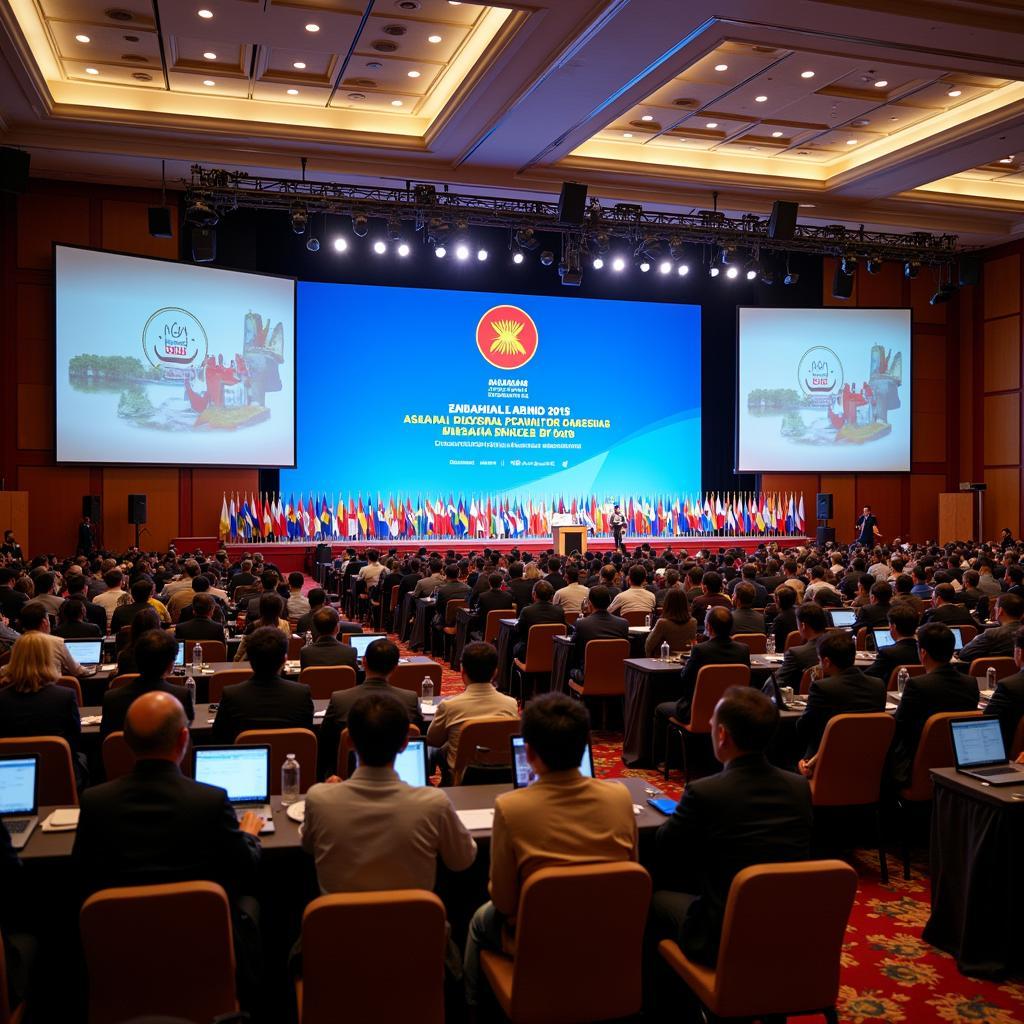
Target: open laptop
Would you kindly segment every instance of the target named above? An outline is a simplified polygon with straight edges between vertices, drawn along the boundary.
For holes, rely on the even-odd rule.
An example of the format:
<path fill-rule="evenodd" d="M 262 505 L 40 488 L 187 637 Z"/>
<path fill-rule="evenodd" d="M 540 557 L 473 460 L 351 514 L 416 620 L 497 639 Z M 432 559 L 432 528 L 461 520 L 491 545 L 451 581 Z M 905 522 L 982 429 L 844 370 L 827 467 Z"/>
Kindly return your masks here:
<path fill-rule="evenodd" d="M 95 667 L 102 663 L 102 639 L 65 640 L 65 645 L 72 658 L 83 667 Z"/>
<path fill-rule="evenodd" d="M 20 849 L 25 846 L 38 821 L 37 810 L 37 792 L 38 756 L 33 754 L 18 754 L 0 757 L 0 816 L 10 836 L 13 849 Z"/>
<path fill-rule="evenodd" d="M 426 741 L 423 737 L 410 739 L 406 748 L 396 756 L 394 767 L 396 772 L 402 781 L 413 787 L 422 787 L 427 785 L 427 766 Z M 355 761 L 358 768 L 358 754 Z"/>
<path fill-rule="evenodd" d="M 839 628 L 844 629 L 853 627 L 857 617 L 857 609 L 835 608 L 829 610 L 829 614 L 831 622 L 833 628 Z"/>
<path fill-rule="evenodd" d="M 361 663 L 365 654 L 367 647 L 376 640 L 387 639 L 386 634 L 379 633 L 375 634 L 364 633 L 350 635 L 349 640 L 350 645 L 355 649 L 358 661 Z"/>
<path fill-rule="evenodd" d="M 950 722 L 956 770 L 992 785 L 1024 784 L 1024 765 L 1008 762 L 999 721 L 993 717 L 954 720 Z"/>
<path fill-rule="evenodd" d="M 195 748 L 194 777 L 196 781 L 224 789 L 239 818 L 250 810 L 266 819 L 261 833 L 275 832 L 270 802 L 270 745 L 254 745 L 204 746 Z"/>
<path fill-rule="evenodd" d="M 515 789 L 524 788 L 532 784 L 538 778 L 530 767 L 526 754 L 525 741 L 521 735 L 511 736 L 511 747 L 513 770 L 513 784 Z M 589 778 L 594 778 L 593 761 L 590 743 L 588 739 L 579 767 L 580 774 Z"/>
<path fill-rule="evenodd" d="M 876 649 L 880 651 L 884 648 L 894 645 L 896 642 L 887 628 L 877 627 L 872 630 Z M 960 627 L 949 627 L 954 637 L 954 652 L 960 651 L 964 645 Z"/>

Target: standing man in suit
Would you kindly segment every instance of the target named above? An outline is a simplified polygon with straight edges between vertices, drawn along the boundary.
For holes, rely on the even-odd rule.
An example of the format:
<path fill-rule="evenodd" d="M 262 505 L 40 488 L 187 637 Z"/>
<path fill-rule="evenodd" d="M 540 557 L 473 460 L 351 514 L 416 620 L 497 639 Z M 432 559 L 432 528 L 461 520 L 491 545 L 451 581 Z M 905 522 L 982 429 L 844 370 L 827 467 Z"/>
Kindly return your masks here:
<path fill-rule="evenodd" d="M 312 631 L 315 638 L 312 643 L 300 649 L 300 669 L 312 666 L 348 666 L 358 672 L 356 651 L 352 646 L 338 641 L 340 621 L 337 611 L 328 605 L 317 610 L 312 617 Z"/>
<path fill-rule="evenodd" d="M 561 607 L 554 605 L 552 600 L 554 592 L 551 585 L 542 579 L 535 582 L 532 593 L 533 602 L 520 610 L 515 630 L 513 654 L 516 659 L 524 660 L 530 627 L 534 625 L 546 623 L 565 623 L 565 613 Z"/>
<path fill-rule="evenodd" d="M 364 658 L 365 681 L 355 687 L 332 694 L 320 731 L 318 750 L 319 777 L 325 778 L 335 773 L 339 744 L 342 731 L 346 728 L 348 715 L 356 701 L 365 694 L 382 692 L 390 695 L 402 705 L 411 723 L 424 732 L 425 728 L 419 708 L 419 701 L 417 693 L 390 685 L 389 678 L 399 664 L 399 647 L 389 640 L 381 639 L 373 642 L 367 647 Z"/>
<path fill-rule="evenodd" d="M 984 710 L 985 717 L 998 717 L 1007 753 L 1011 751 L 1017 726 L 1024 715 L 1024 628 L 1019 628 L 1014 639 L 1013 658 L 1018 671 L 998 681 L 994 691 Z"/>
<path fill-rule="evenodd" d="M 272 627 L 260 627 L 247 637 L 246 653 L 254 674 L 249 680 L 225 687 L 212 729 L 213 740 L 217 743 L 233 743 L 240 732 L 250 729 L 312 728 L 314 707 L 308 686 L 282 678 L 280 674 L 287 657 L 288 639 L 286 633 Z"/>
<path fill-rule="evenodd" d="M 890 607 L 888 615 L 889 631 L 895 643 L 878 651 L 875 661 L 864 670 L 865 674 L 878 677 L 887 688 L 893 669 L 903 665 L 918 664 L 919 652 L 915 635 L 919 622 L 916 611 L 909 605 L 903 602 L 897 602 Z"/>
<path fill-rule="evenodd" d="M 1015 594 L 1001 594 L 995 601 L 994 618 L 1000 625 L 982 631 L 969 643 L 964 646 L 957 655 L 958 660 L 969 663 L 976 658 L 1001 656 L 1012 657 L 1016 633 L 1021 625 L 1021 619 L 1024 614 L 1024 599 Z"/>
<path fill-rule="evenodd" d="M 812 681 L 805 709 L 796 726 L 797 739 L 805 749 L 805 756 L 799 763 L 800 772 L 808 777 L 813 774 L 815 758 L 828 721 L 838 714 L 882 712 L 885 707 L 885 684 L 878 678 L 866 675 L 854 667 L 856 650 L 853 638 L 846 632 L 832 630 L 819 637 L 816 645 L 824 678 Z"/>
<path fill-rule="evenodd" d="M 891 774 L 896 784 L 902 787 L 910 783 L 913 762 L 925 724 L 931 715 L 944 712 L 965 712 L 978 710 L 979 690 L 977 678 L 961 673 L 951 662 L 954 650 L 954 637 L 949 628 L 941 623 L 931 623 L 920 627 L 917 633 L 917 643 L 920 649 L 920 661 L 926 673 L 908 679 L 895 716 L 896 729 L 891 751 Z"/>
<path fill-rule="evenodd" d="M 574 679 L 581 681 L 587 642 L 592 640 L 609 639 L 629 639 L 629 624 L 625 618 L 611 614 L 608 609 L 612 601 L 611 591 L 606 586 L 596 586 L 589 591 L 589 599 L 592 612 L 586 616 L 577 619 L 573 629 L 573 645 L 571 657 L 571 673 Z"/>
<path fill-rule="evenodd" d="M 469 625 L 469 629 L 472 634 L 478 634 L 482 635 L 489 612 L 497 610 L 508 610 L 508 617 L 514 617 L 512 612 L 514 601 L 511 592 L 502 589 L 503 578 L 499 572 L 493 572 L 487 578 L 488 589 L 480 593 L 477 603 L 475 616 Z"/>
<path fill-rule="evenodd" d="M 613 506 L 613 511 L 607 522 L 612 530 L 614 546 L 616 550 L 626 553 L 626 548 L 624 542 L 624 534 L 627 523 L 626 517 L 622 513 L 621 507 L 617 504 Z"/>
<path fill-rule="evenodd" d="M 878 527 L 878 520 L 873 514 L 870 506 L 865 505 L 862 510 L 862 514 L 857 520 L 855 524 L 857 535 L 856 543 L 866 546 L 874 546 L 876 537 L 881 537 Z"/>

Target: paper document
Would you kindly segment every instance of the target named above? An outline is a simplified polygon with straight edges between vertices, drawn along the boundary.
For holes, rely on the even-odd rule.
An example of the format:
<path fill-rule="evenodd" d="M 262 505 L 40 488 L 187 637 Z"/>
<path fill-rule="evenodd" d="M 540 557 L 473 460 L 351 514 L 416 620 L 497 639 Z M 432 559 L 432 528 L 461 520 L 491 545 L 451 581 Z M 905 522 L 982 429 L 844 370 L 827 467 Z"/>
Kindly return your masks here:
<path fill-rule="evenodd" d="M 481 808 L 479 809 L 466 809 L 457 811 L 458 818 L 469 831 L 491 829 L 493 825 L 494 808 Z"/>

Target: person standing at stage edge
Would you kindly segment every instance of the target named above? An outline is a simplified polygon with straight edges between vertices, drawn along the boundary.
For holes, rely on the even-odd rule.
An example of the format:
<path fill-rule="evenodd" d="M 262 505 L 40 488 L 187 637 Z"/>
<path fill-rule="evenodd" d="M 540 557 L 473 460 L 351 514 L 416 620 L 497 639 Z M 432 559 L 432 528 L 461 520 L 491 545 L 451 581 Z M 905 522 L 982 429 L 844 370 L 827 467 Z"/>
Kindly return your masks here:
<path fill-rule="evenodd" d="M 873 546 L 876 537 L 880 538 L 881 534 L 878 530 L 878 520 L 873 514 L 870 506 L 863 506 L 862 514 L 857 520 L 855 526 L 858 532 L 857 544 Z"/>
<path fill-rule="evenodd" d="M 620 506 L 616 504 L 613 509 L 613 513 L 609 519 L 609 524 L 612 530 L 616 550 L 626 551 L 623 541 L 623 534 L 627 521 L 621 510 Z"/>

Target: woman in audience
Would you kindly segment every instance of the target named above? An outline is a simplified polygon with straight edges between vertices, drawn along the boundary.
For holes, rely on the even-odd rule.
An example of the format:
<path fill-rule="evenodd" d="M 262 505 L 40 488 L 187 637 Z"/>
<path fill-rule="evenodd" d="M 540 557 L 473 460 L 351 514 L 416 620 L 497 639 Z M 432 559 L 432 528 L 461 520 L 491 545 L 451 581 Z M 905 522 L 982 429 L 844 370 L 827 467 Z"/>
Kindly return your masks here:
<path fill-rule="evenodd" d="M 251 624 L 251 630 L 248 623 L 246 634 L 242 637 L 235 655 L 232 661 L 239 662 L 244 661 L 246 657 L 246 648 L 249 636 L 257 629 L 264 627 L 275 628 L 283 632 L 286 636 L 290 634 L 289 624 L 286 618 L 282 618 L 284 611 L 284 602 L 280 595 L 275 592 L 266 592 L 260 597 L 259 606 L 260 617 Z"/>
<path fill-rule="evenodd" d="M 670 650 L 676 652 L 693 645 L 697 630 L 697 622 L 690 613 L 687 597 L 680 588 L 667 591 L 661 615 L 645 641 L 645 652 L 648 657 L 653 657 L 659 653 L 663 642 L 668 642 Z"/>
<path fill-rule="evenodd" d="M 523 579 L 535 582 L 542 578 L 538 563 L 534 560 L 532 560 L 524 565 Z"/>
<path fill-rule="evenodd" d="M 117 660 L 117 675 L 137 673 L 138 669 L 135 662 L 134 651 L 134 645 L 143 634 L 153 629 L 162 628 L 159 613 L 153 607 L 146 607 L 136 613 L 130 627 L 130 638 L 128 644 L 119 652 Z"/>

